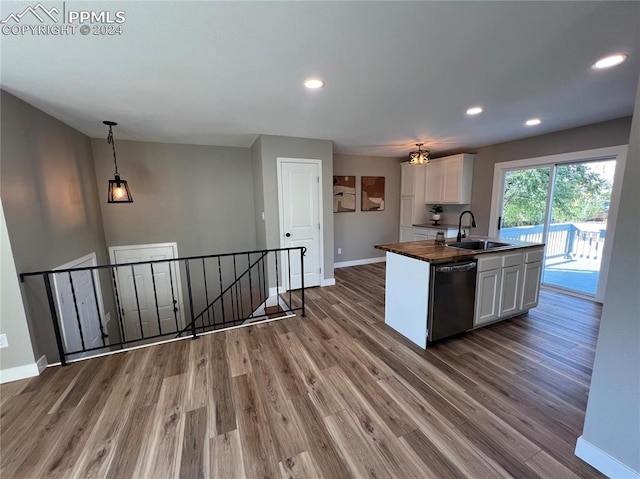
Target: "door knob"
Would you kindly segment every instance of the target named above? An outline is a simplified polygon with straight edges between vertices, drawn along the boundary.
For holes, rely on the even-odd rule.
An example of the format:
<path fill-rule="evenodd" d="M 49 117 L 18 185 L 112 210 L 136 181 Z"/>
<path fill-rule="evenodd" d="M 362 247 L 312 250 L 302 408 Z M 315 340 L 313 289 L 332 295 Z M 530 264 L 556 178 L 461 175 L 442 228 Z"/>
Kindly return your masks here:
<path fill-rule="evenodd" d="M 291 237 L 291 234 L 290 233 L 286 233 L 285 236 L 287 237 Z"/>

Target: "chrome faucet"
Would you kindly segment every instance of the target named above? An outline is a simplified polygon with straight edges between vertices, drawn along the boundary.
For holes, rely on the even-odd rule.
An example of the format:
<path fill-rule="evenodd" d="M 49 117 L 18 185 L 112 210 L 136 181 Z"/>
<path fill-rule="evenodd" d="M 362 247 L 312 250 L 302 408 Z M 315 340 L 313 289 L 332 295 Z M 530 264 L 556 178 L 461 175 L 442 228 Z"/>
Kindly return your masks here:
<path fill-rule="evenodd" d="M 471 215 L 472 221 L 471 227 L 475 228 L 476 226 L 475 217 L 472 211 L 468 210 L 466 210 L 461 213 L 459 217 L 459 221 L 457 237 L 457 242 L 461 242 L 463 236 L 461 232 L 462 219 L 465 213 L 469 213 Z"/>

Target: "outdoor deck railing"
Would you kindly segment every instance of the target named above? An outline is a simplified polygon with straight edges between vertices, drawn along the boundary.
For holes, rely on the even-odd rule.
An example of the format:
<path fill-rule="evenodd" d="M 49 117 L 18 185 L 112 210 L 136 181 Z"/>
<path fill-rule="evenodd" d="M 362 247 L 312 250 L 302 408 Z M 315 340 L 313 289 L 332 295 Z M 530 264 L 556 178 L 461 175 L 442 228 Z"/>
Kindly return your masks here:
<path fill-rule="evenodd" d="M 573 259 L 598 259 L 605 239 L 606 227 L 597 231 L 589 230 L 582 230 L 573 223 L 550 224 L 546 245 L 546 259 L 556 258 Z M 500 238 L 535 242 L 543 242 L 543 225 L 538 225 L 506 228 L 501 228 L 500 233 Z"/>

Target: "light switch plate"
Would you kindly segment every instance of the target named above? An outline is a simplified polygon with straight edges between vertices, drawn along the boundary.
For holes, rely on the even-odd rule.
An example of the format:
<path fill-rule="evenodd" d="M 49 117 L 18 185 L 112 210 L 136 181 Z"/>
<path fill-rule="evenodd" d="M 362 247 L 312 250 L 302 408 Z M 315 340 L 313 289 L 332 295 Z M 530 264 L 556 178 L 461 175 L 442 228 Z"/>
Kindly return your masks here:
<path fill-rule="evenodd" d="M 4 334 L 0 334 L 0 348 L 6 348 L 9 346 L 6 334 L 2 333 Z"/>

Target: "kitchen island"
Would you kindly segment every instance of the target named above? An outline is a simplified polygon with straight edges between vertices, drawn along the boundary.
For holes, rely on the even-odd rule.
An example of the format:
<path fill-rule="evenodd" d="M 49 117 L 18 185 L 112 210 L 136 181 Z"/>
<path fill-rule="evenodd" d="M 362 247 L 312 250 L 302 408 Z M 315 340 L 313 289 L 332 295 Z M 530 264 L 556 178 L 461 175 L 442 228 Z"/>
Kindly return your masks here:
<path fill-rule="evenodd" d="M 426 348 L 430 334 L 429 329 L 430 315 L 433 320 L 434 294 L 434 268 L 451 264 L 455 265 L 474 260 L 478 264 L 474 279 L 475 291 L 471 292 L 473 304 L 472 318 L 469 318 L 468 329 L 472 329 L 520 314 L 537 305 L 542 269 L 544 244 L 509 240 L 505 246 L 483 250 L 469 250 L 434 244 L 436 242 L 429 240 L 375 245 L 377 249 L 386 251 L 385 323 L 421 347 Z M 468 293 L 458 293 L 450 286 L 448 294 L 452 303 L 461 302 Z M 432 323 L 432 333 L 436 329 Z"/>

